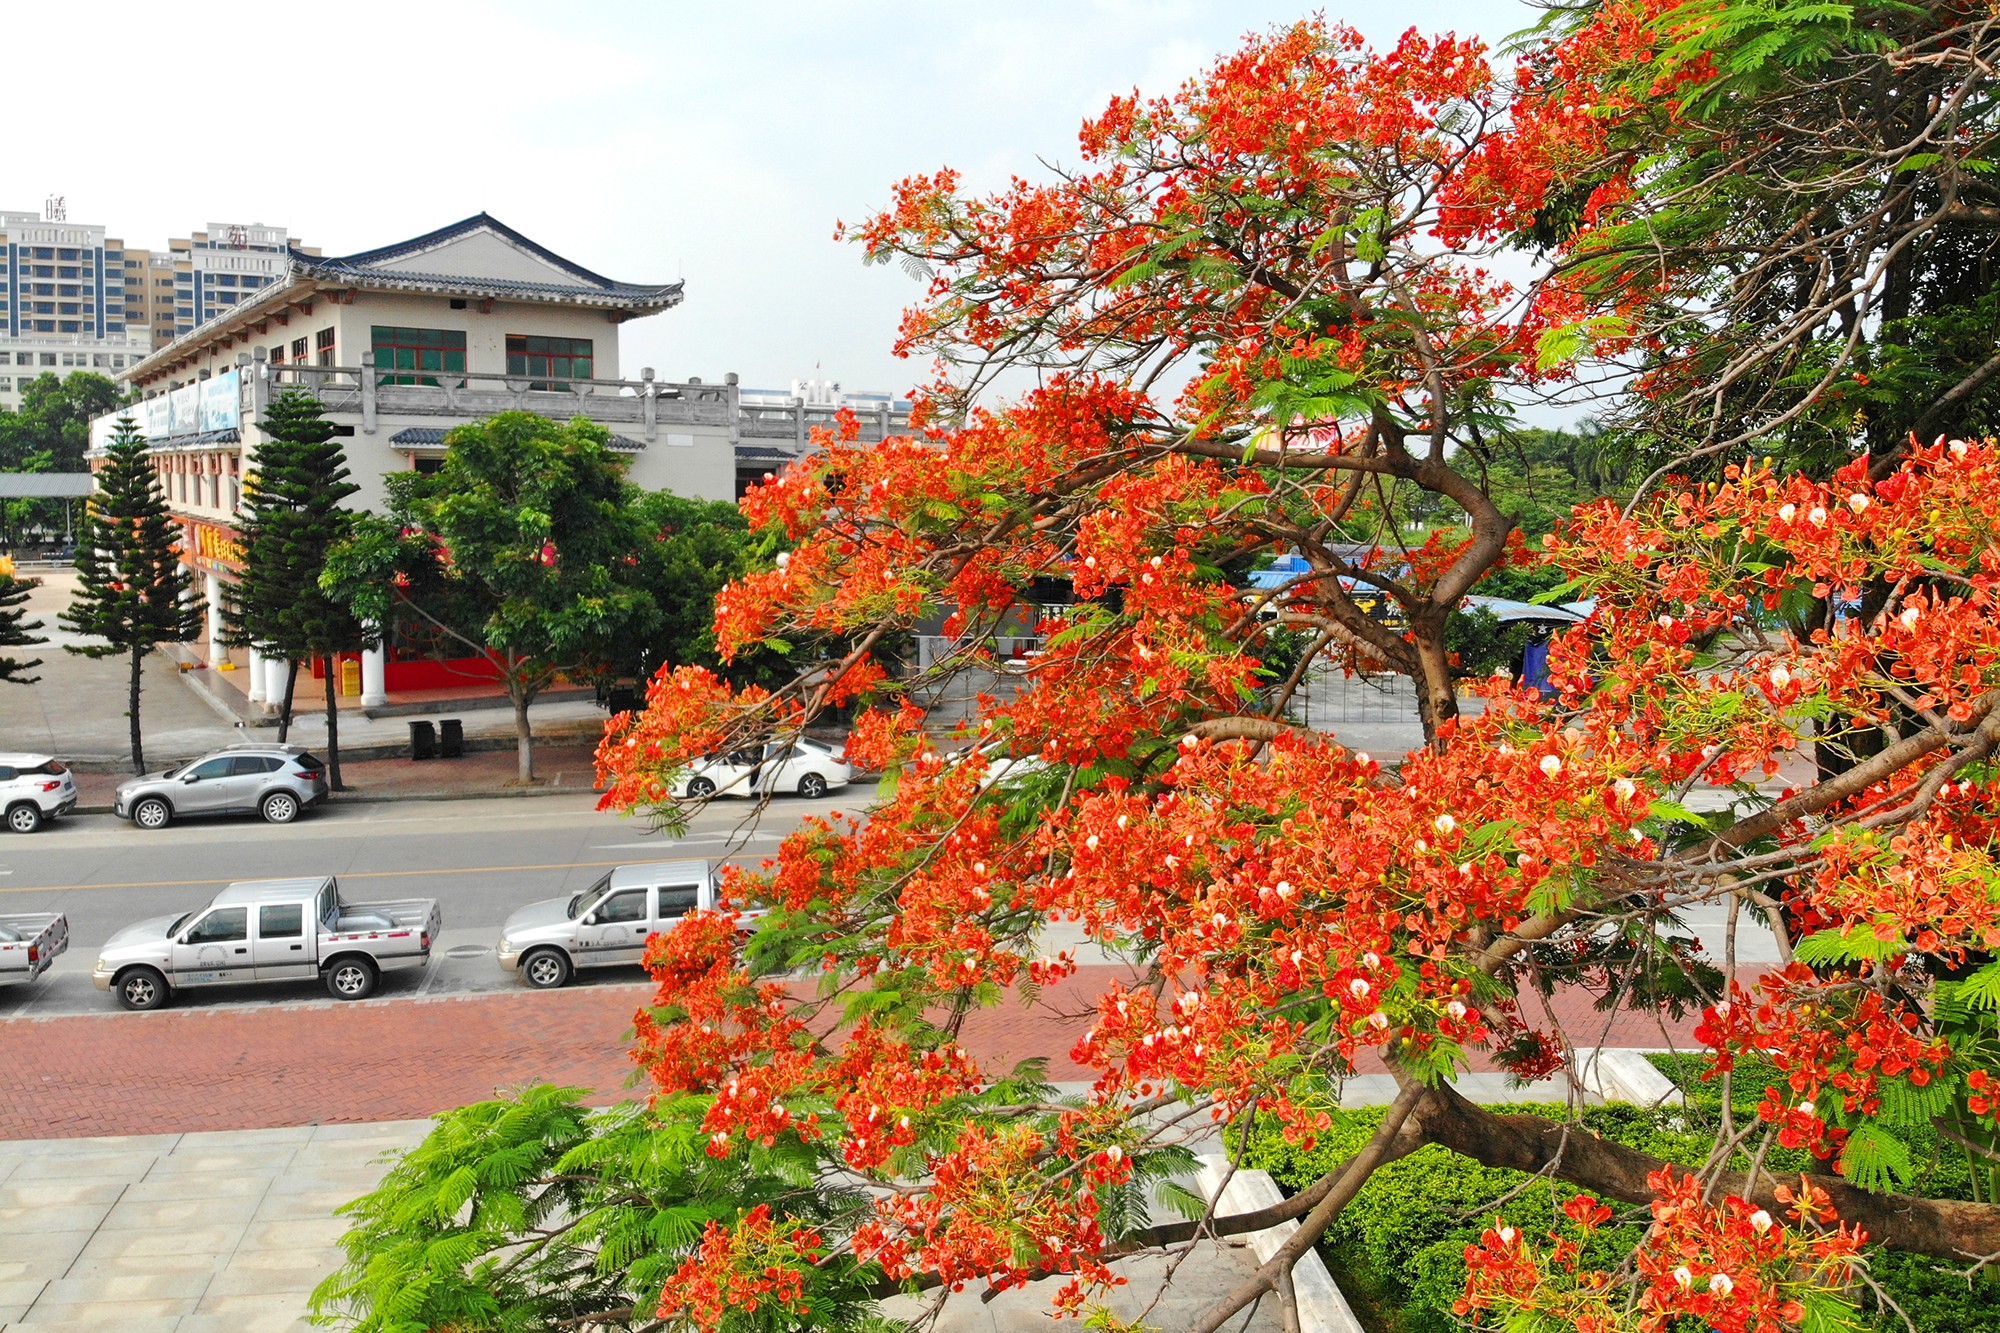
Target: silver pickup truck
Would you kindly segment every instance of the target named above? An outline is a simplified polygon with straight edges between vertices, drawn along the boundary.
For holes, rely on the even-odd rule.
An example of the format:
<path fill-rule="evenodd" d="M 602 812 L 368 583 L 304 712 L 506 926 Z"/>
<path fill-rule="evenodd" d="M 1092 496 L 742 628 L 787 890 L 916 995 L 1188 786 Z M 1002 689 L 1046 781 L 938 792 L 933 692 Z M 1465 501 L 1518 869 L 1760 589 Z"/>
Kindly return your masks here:
<path fill-rule="evenodd" d="M 35 981 L 67 947 L 69 930 L 66 916 L 59 913 L 29 913 L 25 914 L 0 914 L 0 987 Z"/>
<path fill-rule="evenodd" d="M 92 973 L 97 989 L 113 991 L 126 1009 L 145 1010 L 163 1006 L 175 990 L 195 986 L 320 978 L 335 998 L 357 1001 L 375 992 L 381 972 L 425 966 L 442 920 L 436 899 L 345 903 L 333 877 L 236 882 L 219 893 L 207 906 L 188 913 L 145 920 L 118 931 L 102 949 Z"/>
<path fill-rule="evenodd" d="M 496 953 L 502 970 L 517 971 L 529 987 L 552 990 L 569 982 L 576 968 L 641 963 L 650 937 L 672 927 L 689 911 L 715 907 L 715 883 L 711 865 L 700 860 L 625 865 L 611 870 L 590 887 L 574 895 L 535 902 L 515 912 L 504 924 Z M 747 930 L 763 911 L 738 912 L 739 929 Z"/>

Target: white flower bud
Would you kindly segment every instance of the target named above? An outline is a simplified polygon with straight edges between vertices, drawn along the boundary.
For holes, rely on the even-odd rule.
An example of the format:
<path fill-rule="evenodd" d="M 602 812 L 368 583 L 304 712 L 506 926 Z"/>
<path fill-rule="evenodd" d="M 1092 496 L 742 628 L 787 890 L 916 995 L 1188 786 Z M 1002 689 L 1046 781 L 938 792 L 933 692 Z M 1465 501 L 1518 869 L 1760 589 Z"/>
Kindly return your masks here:
<path fill-rule="evenodd" d="M 1693 1284 L 1693 1275 L 1691 1270 L 1684 1265 L 1674 1269 L 1672 1275 L 1677 1285 L 1684 1289 L 1691 1289 Z"/>
<path fill-rule="evenodd" d="M 1447 813 L 1436 817 L 1433 824 L 1439 833 L 1449 834 L 1457 828 L 1457 822 L 1453 816 Z"/>
<path fill-rule="evenodd" d="M 1781 521 L 1790 523 L 1796 515 L 1796 506 L 1788 503 L 1779 508 L 1778 517 Z"/>
<path fill-rule="evenodd" d="M 1561 759 L 1555 755 L 1551 754 L 1543 757 L 1539 763 L 1538 767 L 1546 776 L 1553 777 L 1559 773 L 1563 766 Z"/>
<path fill-rule="evenodd" d="M 1753 1213 L 1748 1220 L 1752 1229 L 1760 1234 L 1768 1232 L 1774 1222 L 1768 1211 L 1760 1209 Z"/>
<path fill-rule="evenodd" d="M 1848 505 L 1857 514 L 1865 511 L 1871 503 L 1870 497 L 1859 492 L 1851 494 L 1848 498 Z"/>

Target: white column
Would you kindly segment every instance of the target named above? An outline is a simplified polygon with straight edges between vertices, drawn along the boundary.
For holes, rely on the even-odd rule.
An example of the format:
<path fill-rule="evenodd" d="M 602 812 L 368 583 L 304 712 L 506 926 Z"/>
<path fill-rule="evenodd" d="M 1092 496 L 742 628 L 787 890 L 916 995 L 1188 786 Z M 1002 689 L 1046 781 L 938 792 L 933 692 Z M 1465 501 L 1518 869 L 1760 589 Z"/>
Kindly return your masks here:
<path fill-rule="evenodd" d="M 215 573 L 209 572 L 205 580 L 205 597 L 207 609 L 207 654 L 210 667 L 214 668 L 226 659 L 226 648 L 222 641 L 223 623 L 221 604 L 221 581 Z"/>
<path fill-rule="evenodd" d="M 360 705 L 365 708 L 386 705 L 386 648 L 378 641 L 376 646 L 363 649 L 361 656 L 361 688 Z"/>
<path fill-rule="evenodd" d="M 265 694 L 265 701 L 274 707 L 281 707 L 284 699 L 289 662 L 281 657 L 274 656 L 265 658 L 265 671 L 266 675 Z"/>
<path fill-rule="evenodd" d="M 264 702 L 268 698 L 265 691 L 266 677 L 265 664 L 267 660 L 261 651 L 253 645 L 248 650 L 248 700 L 253 703 Z"/>

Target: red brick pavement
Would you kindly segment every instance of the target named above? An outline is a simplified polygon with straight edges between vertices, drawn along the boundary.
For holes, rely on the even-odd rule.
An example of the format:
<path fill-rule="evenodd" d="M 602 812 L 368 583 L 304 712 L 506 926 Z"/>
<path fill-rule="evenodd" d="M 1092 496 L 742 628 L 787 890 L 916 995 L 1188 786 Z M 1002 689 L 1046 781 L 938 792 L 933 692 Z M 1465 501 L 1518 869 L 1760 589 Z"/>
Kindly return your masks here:
<path fill-rule="evenodd" d="M 650 990 L 636 983 L 582 986 L 553 993 L 514 991 L 469 996 L 379 1000 L 352 1004 L 169 1009 L 165 1012 L 22 1019 L 0 1023 L 0 1139 L 158 1133 L 417 1118 L 493 1095 L 495 1090 L 540 1081 L 591 1088 L 598 1103 L 632 1097 L 625 1034 Z M 1004 1070 L 1029 1057 L 1046 1057 L 1050 1079 L 1070 1082 L 1092 1076 L 1066 1055 L 1091 1018 L 1091 1001 L 1123 968 L 1091 967 L 1044 993 L 1036 1009 L 1009 1004 L 969 1015 L 961 1040 L 985 1069 Z M 1581 992 L 1559 995 L 1556 1008 L 1577 1041 L 1597 1044 L 1604 1020 Z M 1654 1015 L 1625 1014 L 1615 1020 L 1603 1044 L 1657 1047 L 1666 1042 Z M 1675 1041 L 1686 1042 L 1689 1022 L 1671 1025 Z"/>

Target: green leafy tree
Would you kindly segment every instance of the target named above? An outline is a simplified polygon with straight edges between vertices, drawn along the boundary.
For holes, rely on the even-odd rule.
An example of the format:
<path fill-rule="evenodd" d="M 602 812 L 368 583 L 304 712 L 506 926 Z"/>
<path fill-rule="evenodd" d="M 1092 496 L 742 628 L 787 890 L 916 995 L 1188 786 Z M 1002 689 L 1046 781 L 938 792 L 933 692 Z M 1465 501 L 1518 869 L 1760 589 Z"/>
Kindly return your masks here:
<path fill-rule="evenodd" d="M 634 577 L 652 595 L 657 615 L 633 622 L 630 633 L 612 646 L 604 668 L 607 679 L 649 678 L 664 666 L 701 665 L 738 684 L 778 684 L 794 675 L 796 666 L 788 653 L 765 649 L 740 654 L 725 663 L 718 652 L 713 628 L 715 598 L 724 586 L 751 570 L 768 567 L 774 549 L 775 534 L 752 534 L 744 516 L 733 502 L 699 500 L 664 491 L 634 491 L 630 500 L 636 539 L 631 555 Z"/>
<path fill-rule="evenodd" d="M 90 421 L 122 406 L 127 395 L 113 380 L 99 374 L 79 370 L 63 378 L 48 372 L 19 384 L 21 403 L 17 412 L 0 415 L 0 470 L 24 470 L 24 460 L 35 451 L 47 450 L 54 464 L 50 470 L 65 472 L 88 471 L 85 455 L 89 445 Z"/>
<path fill-rule="evenodd" d="M 42 621 L 27 621 L 25 606 L 30 594 L 30 587 L 10 574 L 0 574 L 0 648 L 8 649 L 26 647 L 47 642 L 46 638 L 32 633 L 42 628 Z M 0 680 L 22 684 L 32 684 L 39 678 L 26 674 L 42 664 L 39 658 L 24 659 L 0 654 Z"/>
<path fill-rule="evenodd" d="M 328 553 L 349 534 L 356 516 L 340 503 L 360 489 L 350 479 L 343 452 L 317 398 L 291 390 L 274 399 L 261 426 L 265 439 L 256 450 L 253 473 L 246 479 L 240 534 L 244 553 L 244 572 L 226 595 L 223 606 L 226 641 L 281 657 L 289 663 L 280 715 L 280 741 L 289 733 L 299 662 L 321 657 L 328 659 L 325 681 L 329 776 L 334 789 L 341 788 L 338 742 L 337 675 L 332 666 L 334 654 L 367 646 L 372 638 L 347 603 L 321 588 Z"/>
<path fill-rule="evenodd" d="M 514 709 L 521 782 L 534 781 L 530 704 L 562 675 L 601 675 L 613 654 L 647 632 L 659 612 L 638 571 L 639 536 L 623 463 L 610 449 L 608 431 L 582 418 L 561 424 L 531 413 L 511 412 L 451 431 L 443 464 L 434 474 L 400 473 L 389 478 L 390 517 L 357 521 L 354 535 L 331 555 L 323 585 L 367 621 L 385 624 L 399 616 L 418 618 L 443 637 L 496 664 Z"/>
<path fill-rule="evenodd" d="M 143 659 L 160 642 L 189 642 L 202 631 L 203 607 L 193 592 L 193 572 L 179 560 L 179 529 L 169 515 L 145 441 L 129 417 L 120 417 L 98 477 L 99 488 L 86 519 L 76 558 L 81 583 L 72 604 L 58 617 L 65 628 L 96 641 L 64 645 L 67 651 L 94 658 L 128 655 L 130 741 L 135 772 L 145 772 L 140 709 Z"/>
<path fill-rule="evenodd" d="M 699 1125 L 703 1099 L 664 1099 L 659 1116 L 636 1103 L 597 1111 L 579 1105 L 584 1089 L 543 1087 L 451 1112 L 370 1194 L 342 1208 L 353 1228 L 342 1241 L 348 1262 L 315 1291 L 314 1307 L 323 1317 L 354 1316 L 353 1333 L 429 1330 L 659 1329 L 659 1293 L 709 1227 L 728 1227 L 750 1209 L 767 1209 L 787 1226 L 853 1225 L 868 1206 L 860 1190 L 838 1187 L 800 1189 L 818 1168 L 813 1154 L 782 1142 L 749 1159 L 711 1157 Z M 860 1263 L 836 1259 L 795 1322 L 780 1302 L 769 1305 L 770 1328 L 799 1327 L 859 1333 L 866 1327 L 871 1283 Z M 536 1238 L 522 1245 L 517 1237 L 532 1226 Z"/>

